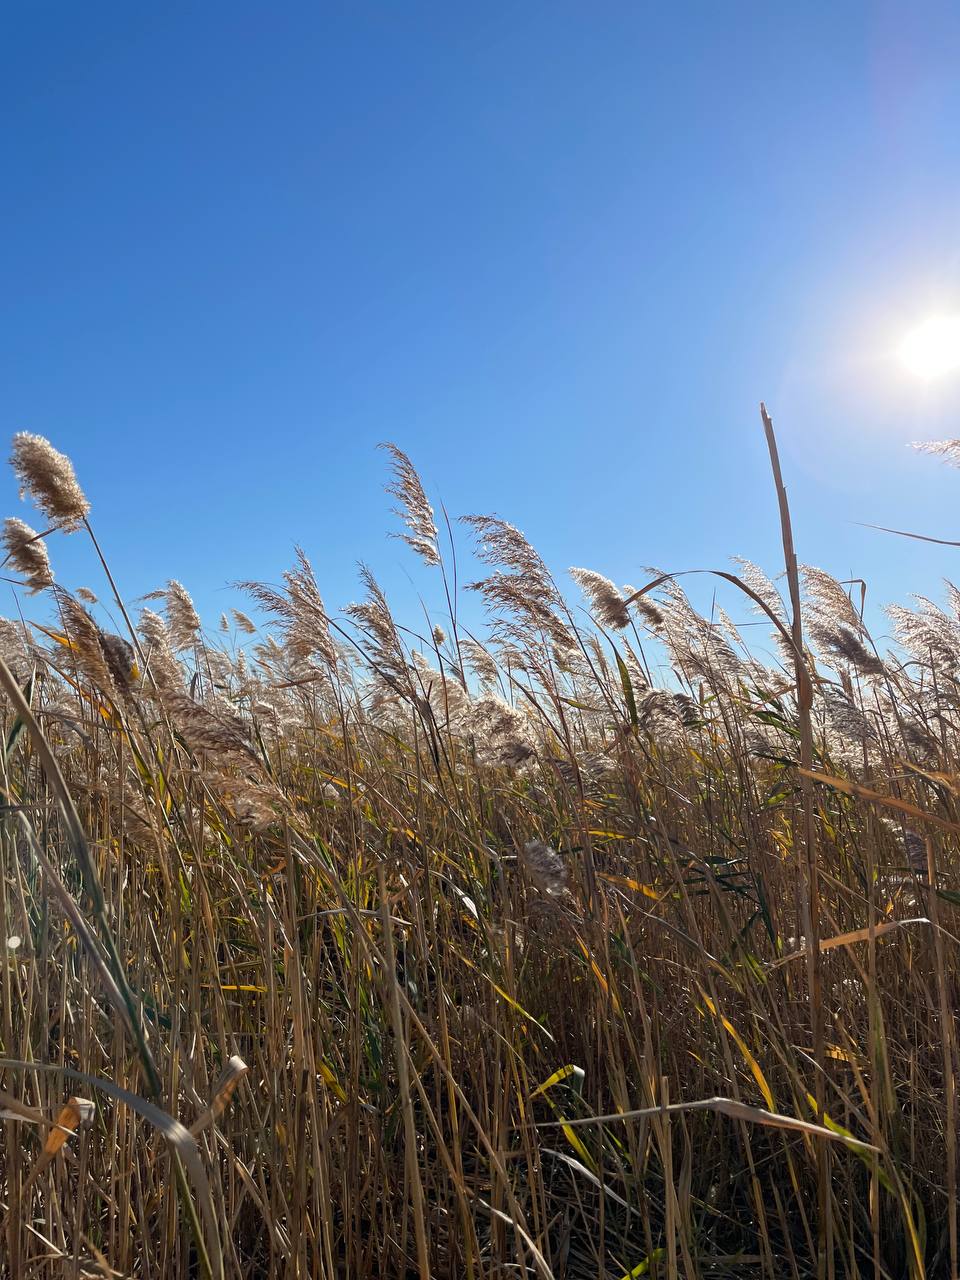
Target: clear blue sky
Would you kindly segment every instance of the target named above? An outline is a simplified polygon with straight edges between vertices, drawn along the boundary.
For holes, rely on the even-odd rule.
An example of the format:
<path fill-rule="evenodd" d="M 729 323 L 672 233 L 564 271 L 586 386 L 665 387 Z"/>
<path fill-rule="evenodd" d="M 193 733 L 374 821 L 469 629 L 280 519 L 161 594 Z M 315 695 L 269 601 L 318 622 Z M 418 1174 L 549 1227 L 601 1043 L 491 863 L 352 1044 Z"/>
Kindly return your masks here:
<path fill-rule="evenodd" d="M 402 544 L 390 540 L 382 439 L 405 447 L 452 514 L 494 510 L 521 526 L 558 571 L 579 563 L 636 584 L 644 566 L 722 565 L 734 553 L 779 568 L 779 536 L 756 405 L 766 398 L 778 426 L 802 560 L 868 578 L 875 603 L 937 588 L 940 574 L 960 575 L 960 554 L 859 529 L 858 520 L 960 538 L 960 474 L 905 448 L 911 439 L 960 435 L 960 378 L 923 388 L 889 356 L 904 330 L 929 311 L 960 308 L 960 7 L 944 3 L 486 3 L 7 4 L 0 47 L 3 195 L 0 217 L 0 385 L 4 429 L 44 433 L 73 457 L 107 553 L 128 596 L 181 577 L 213 622 L 232 579 L 275 579 L 301 540 L 332 606 L 357 596 L 354 562 L 362 557 L 400 598 L 428 582 Z M 50 549 L 67 585 L 98 584 L 85 548 L 59 537 Z M 21 510 L 7 475 L 4 514 Z"/>

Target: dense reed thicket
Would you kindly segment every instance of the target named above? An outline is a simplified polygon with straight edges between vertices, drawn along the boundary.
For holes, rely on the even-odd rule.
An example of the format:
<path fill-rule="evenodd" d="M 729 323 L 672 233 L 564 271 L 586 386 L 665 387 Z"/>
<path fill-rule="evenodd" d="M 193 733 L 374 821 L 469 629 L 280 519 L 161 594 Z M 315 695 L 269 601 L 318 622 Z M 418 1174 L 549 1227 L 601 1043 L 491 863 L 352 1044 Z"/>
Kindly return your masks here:
<path fill-rule="evenodd" d="M 403 536 L 448 600 L 443 617 L 405 631 L 368 569 L 361 603 L 329 611 L 303 553 L 278 585 L 244 584 L 258 622 L 237 611 L 206 632 L 185 588 L 173 580 L 130 620 L 94 537 L 91 513 L 68 460 L 37 436 L 14 438 L 13 467 L 42 516 L 41 532 L 10 518 L 3 534 L 8 569 L 24 587 L 23 617 L 2 624 L 3 753 L 0 902 L 3 979 L 0 995 L 0 1273 L 12 1277 L 603 1277 L 935 1277 L 956 1274 L 956 966 L 960 918 L 960 594 L 889 610 L 898 645 L 880 653 L 864 627 L 860 587 L 802 568 L 802 647 L 788 591 L 745 562 L 722 583 L 729 610 L 753 621 L 751 647 L 722 609 L 704 618 L 688 599 L 691 579 L 652 571 L 637 590 L 575 568 L 573 599 L 518 529 L 492 516 L 464 520 L 487 574 L 476 584 L 490 621 L 481 638 L 462 627 L 453 550 L 406 455 L 389 450 Z M 88 540 L 103 599 L 56 585 L 46 539 L 64 532 Z"/>

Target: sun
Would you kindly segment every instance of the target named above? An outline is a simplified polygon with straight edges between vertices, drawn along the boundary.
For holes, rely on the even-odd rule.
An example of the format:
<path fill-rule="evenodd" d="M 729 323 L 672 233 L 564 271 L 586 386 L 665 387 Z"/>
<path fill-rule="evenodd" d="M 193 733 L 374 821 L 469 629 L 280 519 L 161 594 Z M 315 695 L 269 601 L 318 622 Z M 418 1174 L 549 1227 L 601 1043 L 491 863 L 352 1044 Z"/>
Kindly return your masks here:
<path fill-rule="evenodd" d="M 900 345 L 899 354 L 902 364 L 912 373 L 924 379 L 934 379 L 960 370 L 960 315 L 939 315 L 930 317 L 908 333 Z"/>

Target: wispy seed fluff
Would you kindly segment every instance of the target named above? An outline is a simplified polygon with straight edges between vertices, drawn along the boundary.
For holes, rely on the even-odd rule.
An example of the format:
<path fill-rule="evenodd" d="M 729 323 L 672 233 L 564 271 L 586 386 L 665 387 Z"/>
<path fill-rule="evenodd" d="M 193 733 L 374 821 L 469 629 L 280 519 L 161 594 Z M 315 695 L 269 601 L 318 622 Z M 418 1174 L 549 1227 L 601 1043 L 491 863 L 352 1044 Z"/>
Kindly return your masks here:
<path fill-rule="evenodd" d="M 97 688 L 112 698 L 116 698 L 128 688 L 132 671 L 132 651 L 123 639 L 106 636 L 94 619 L 81 603 L 65 591 L 55 588 L 62 628 L 69 642 L 69 651 L 76 669 Z"/>
<path fill-rule="evenodd" d="M 27 646 L 25 642 L 25 633 L 23 625 L 4 618 L 0 618 L 0 657 L 13 669 L 18 672 L 23 662 L 27 657 Z"/>
<path fill-rule="evenodd" d="M 236 609 L 232 609 L 231 612 L 237 627 L 244 633 L 248 635 L 255 635 L 257 631 L 256 626 L 248 616 L 242 612 Z"/>
<path fill-rule="evenodd" d="M 767 607 L 774 616 L 782 620 L 786 620 L 786 611 L 781 596 L 774 584 L 760 568 L 750 561 L 741 557 L 733 557 L 734 562 L 739 566 L 741 579 Z"/>
<path fill-rule="evenodd" d="M 27 494 L 50 521 L 67 531 L 75 529 L 81 524 L 89 511 L 90 505 L 79 485 L 71 461 L 58 451 L 43 437 L 22 431 L 13 437 L 11 463 L 21 487 L 21 497 Z"/>
<path fill-rule="evenodd" d="M 535 755 L 535 748 L 529 724 L 524 716 L 513 707 L 496 697 L 489 696 L 473 702 L 468 725 L 474 735 L 478 757 L 484 762 L 509 767 L 520 767 L 528 763 Z"/>
<path fill-rule="evenodd" d="M 165 704 L 181 734 L 191 749 L 195 750 L 257 758 L 251 747 L 247 728 L 239 718 L 229 713 L 216 714 L 184 694 L 167 694 Z"/>
<path fill-rule="evenodd" d="M 460 642 L 460 651 L 464 662 L 482 684 L 487 685 L 496 685 L 498 678 L 498 667 L 494 658 L 482 644 L 472 639 L 465 639 Z"/>
<path fill-rule="evenodd" d="M 919 451 L 933 455 L 940 458 L 949 465 L 960 466 L 960 439 L 948 439 L 943 441 L 913 442 L 911 447 Z"/>
<path fill-rule="evenodd" d="M 311 563 L 299 545 L 296 549 L 296 567 L 283 572 L 284 588 L 279 590 L 263 583 L 242 581 L 238 586 L 251 594 L 259 606 L 275 617 L 283 628 L 285 645 L 290 655 L 300 663 L 313 662 L 318 659 L 332 669 L 337 665 L 337 651 L 330 634 L 330 624 Z M 245 616 L 233 611 L 239 627 L 250 635 L 257 630 Z"/>
<path fill-rule="evenodd" d="M 201 627 L 201 622 L 190 596 L 185 587 L 176 580 L 169 580 L 165 594 L 166 614 L 174 650 L 180 650 L 193 647 Z"/>
<path fill-rule="evenodd" d="M 437 565 L 441 563 L 437 540 L 438 532 L 432 507 L 427 498 L 419 476 L 408 456 L 393 443 L 385 443 L 380 446 L 391 455 L 393 467 L 393 479 L 387 490 L 400 504 L 397 513 L 409 529 L 410 533 L 398 535 L 430 565 Z"/>
<path fill-rule="evenodd" d="M 138 629 L 146 648 L 146 667 L 153 684 L 162 693 L 183 693 L 184 679 L 183 673 L 173 653 L 169 632 L 162 617 L 145 607 L 141 612 Z"/>
<path fill-rule="evenodd" d="M 46 546 L 40 535 L 24 522 L 16 517 L 8 517 L 5 522 L 1 541 L 6 554 L 6 561 L 17 572 L 25 577 L 28 590 L 33 594 L 53 584 L 53 575 Z"/>
<path fill-rule="evenodd" d="M 583 568 L 573 567 L 568 571 L 587 599 L 594 615 L 602 626 L 615 630 L 623 630 L 630 625 L 630 616 L 628 608 L 622 595 L 614 583 L 599 573 Z"/>
<path fill-rule="evenodd" d="M 530 879 L 539 891 L 550 899 L 563 896 L 567 886 L 568 870 L 561 856 L 548 845 L 540 841 L 531 841 L 524 844 L 520 860 Z"/>

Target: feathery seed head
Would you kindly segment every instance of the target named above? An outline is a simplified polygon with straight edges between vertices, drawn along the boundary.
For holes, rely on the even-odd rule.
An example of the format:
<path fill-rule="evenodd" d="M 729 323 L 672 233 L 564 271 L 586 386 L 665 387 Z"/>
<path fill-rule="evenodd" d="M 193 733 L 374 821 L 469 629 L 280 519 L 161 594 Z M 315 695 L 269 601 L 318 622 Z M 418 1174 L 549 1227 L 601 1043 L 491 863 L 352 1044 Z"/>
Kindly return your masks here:
<path fill-rule="evenodd" d="M 504 624 L 500 629 L 503 637 L 526 641 L 532 635 L 541 639 L 545 638 L 559 650 L 576 648 L 576 638 L 560 615 L 565 608 L 562 598 L 544 562 L 520 530 L 498 517 L 487 515 L 461 516 L 461 521 L 472 528 L 477 539 L 477 554 L 481 560 L 498 567 L 488 578 L 467 586 L 482 594 L 488 607 L 514 615 L 520 625 Z"/>
<path fill-rule="evenodd" d="M 338 654 L 329 632 L 329 619 L 316 580 L 312 566 L 302 548 L 298 546 L 295 551 L 297 563 L 295 568 L 285 571 L 283 575 L 285 589 L 279 590 L 265 583 L 243 582 L 238 585 L 251 594 L 258 604 L 278 620 L 284 632 L 284 644 L 290 656 L 301 662 L 311 662 L 318 659 L 332 671 L 337 665 Z M 248 634 L 255 634 L 257 629 L 247 616 L 233 611 L 239 627 Z"/>
<path fill-rule="evenodd" d="M 51 586 L 54 580 L 46 545 L 41 536 L 23 521 L 15 517 L 8 517 L 5 522 L 1 541 L 6 554 L 6 559 L 15 571 L 24 575 L 28 589 L 32 594 Z"/>
<path fill-rule="evenodd" d="M 949 439 L 940 441 L 920 442 L 912 442 L 911 447 L 918 451 L 938 457 L 949 465 L 956 467 L 960 466 L 960 439 Z"/>
<path fill-rule="evenodd" d="M 393 443 L 385 443 L 379 446 L 391 455 L 394 480 L 387 486 L 387 492 L 397 499 L 401 506 L 396 512 L 410 530 L 409 534 L 397 534 L 430 565 L 439 565 L 441 561 L 437 542 L 438 532 L 432 507 L 427 498 L 419 476 L 408 456 Z"/>
<path fill-rule="evenodd" d="M 569 870 L 560 855 L 548 845 L 541 841 L 526 842 L 522 850 L 521 863 L 536 888 L 547 898 L 556 898 L 562 896 L 566 890 Z"/>
<path fill-rule="evenodd" d="M 823 623 L 811 623 L 808 629 L 812 640 L 825 660 L 833 662 L 839 661 L 848 664 L 863 676 L 881 675 L 884 670 L 883 663 L 848 626 L 837 623 L 830 625 Z"/>
<path fill-rule="evenodd" d="M 823 570 L 815 567 L 803 565 L 800 569 L 809 603 L 816 613 L 827 619 L 839 621 L 858 633 L 863 630 L 861 619 L 853 605 L 847 592 L 837 580 Z"/>
<path fill-rule="evenodd" d="M 83 521 L 91 507 L 80 487 L 70 459 L 55 449 L 44 437 L 20 431 L 13 437 L 11 463 L 21 486 L 21 497 L 27 494 L 50 521 L 67 531 L 75 530 Z"/>
<path fill-rule="evenodd" d="M 169 631 L 174 649 L 181 650 L 193 647 L 196 643 L 201 627 L 201 622 L 193 603 L 192 599 L 184 586 L 176 580 L 170 580 L 164 593 Z"/>
<path fill-rule="evenodd" d="M 215 713 L 185 694 L 171 694 L 165 700 L 165 704 L 185 740 L 192 750 L 250 757 L 255 755 L 251 747 L 247 728 L 239 718 L 227 712 L 220 714 Z"/>
<path fill-rule="evenodd" d="M 107 636 L 81 602 L 67 592 L 55 587 L 62 626 L 68 642 L 68 647 L 79 672 L 103 693 L 116 700 L 128 689 L 133 672 L 132 648 L 129 662 L 125 660 L 121 647 L 127 643 L 120 638 Z"/>
<path fill-rule="evenodd" d="M 483 645 L 472 639 L 464 639 L 460 645 L 461 654 L 464 662 L 482 684 L 491 685 L 496 684 L 498 677 L 498 670 L 496 661 Z"/>
<path fill-rule="evenodd" d="M 876 731 L 864 711 L 842 691 L 828 684 L 822 691 L 822 700 L 827 723 L 830 729 L 842 739 L 848 742 L 858 743 L 875 739 Z"/>
<path fill-rule="evenodd" d="M 166 693 L 182 693 L 184 682 L 183 672 L 174 654 L 167 626 L 162 616 L 145 607 L 141 612 L 137 629 L 146 647 L 146 660 L 147 670 L 155 687 L 162 695 Z"/>
<path fill-rule="evenodd" d="M 469 727 L 475 738 L 478 756 L 482 761 L 507 767 L 520 767 L 530 762 L 535 755 L 535 748 L 529 722 L 518 710 L 497 697 L 489 696 L 474 702 L 469 714 Z"/>
<path fill-rule="evenodd" d="M 782 599 L 774 584 L 760 568 L 750 561 L 741 557 L 733 557 L 734 561 L 740 568 L 740 576 L 743 581 L 780 621 L 786 621 L 786 613 Z"/>
<path fill-rule="evenodd" d="M 623 630 L 630 625 L 630 614 L 626 603 L 621 593 L 612 581 L 597 572 L 582 568 L 573 567 L 568 571 L 585 595 L 596 618 L 605 627 L 615 630 Z"/>
<path fill-rule="evenodd" d="M 472 528 L 477 538 L 478 556 L 484 562 L 505 568 L 516 574 L 528 576 L 538 582 L 550 582 L 550 592 L 554 595 L 555 589 L 542 559 L 519 529 L 498 517 L 489 515 L 469 515 L 461 517 L 462 522 Z"/>
<path fill-rule="evenodd" d="M 361 579 L 367 591 L 367 597 L 365 601 L 347 606 L 345 612 L 364 633 L 367 643 L 366 648 L 379 676 L 393 688 L 395 682 L 403 678 L 407 665 L 399 634 L 384 592 L 367 566 L 360 565 Z"/>
<path fill-rule="evenodd" d="M 257 630 L 256 626 L 248 616 L 242 612 L 236 609 L 231 610 L 236 625 L 239 630 L 248 635 L 255 635 Z"/>
<path fill-rule="evenodd" d="M 625 598 L 624 603 L 638 614 L 642 621 L 655 631 L 659 630 L 663 625 L 664 620 L 662 612 L 650 599 L 647 595 L 638 594 L 638 590 L 629 585 L 625 585 L 623 591 Z"/>
<path fill-rule="evenodd" d="M 100 631 L 100 642 L 105 662 L 118 688 L 127 689 L 140 674 L 137 668 L 135 650 L 128 640 L 118 635 Z"/>
<path fill-rule="evenodd" d="M 0 618 L 0 655 L 11 668 L 18 672 L 27 654 L 27 646 L 23 624 L 14 622 L 8 619 Z"/>

